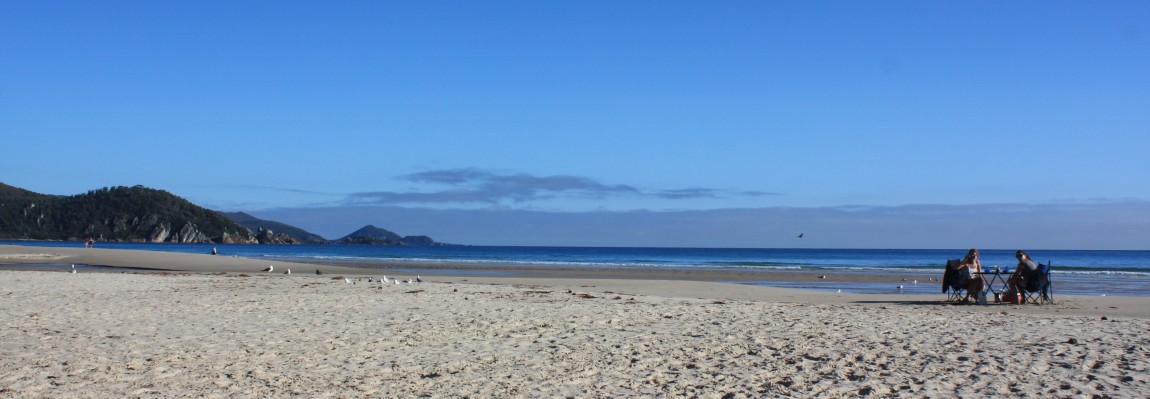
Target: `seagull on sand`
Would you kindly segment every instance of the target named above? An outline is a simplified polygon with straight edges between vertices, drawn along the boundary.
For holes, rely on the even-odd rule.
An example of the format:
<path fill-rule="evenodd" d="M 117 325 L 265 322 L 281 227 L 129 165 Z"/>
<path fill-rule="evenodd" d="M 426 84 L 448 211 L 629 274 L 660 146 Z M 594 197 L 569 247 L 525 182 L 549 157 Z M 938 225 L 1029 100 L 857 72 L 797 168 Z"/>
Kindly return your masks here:
<path fill-rule="evenodd" d="M 286 275 L 290 275 L 291 274 L 291 270 L 289 267 L 289 270 L 288 268 L 284 274 Z"/>
<path fill-rule="evenodd" d="M 422 276 L 417 275 L 415 281 L 418 283 L 422 283 L 423 281 L 421 277 Z"/>
<path fill-rule="evenodd" d="M 350 284 L 352 284 L 352 281 L 348 278 L 345 277 L 344 279 L 345 283 Z"/>
<path fill-rule="evenodd" d="M 269 273 L 275 270 L 273 265 L 269 265 L 268 267 L 262 270 L 262 271 L 269 272 Z"/>
<path fill-rule="evenodd" d="M 317 275 L 323 275 L 323 272 L 321 270 L 317 269 L 315 271 L 316 276 Z"/>
<path fill-rule="evenodd" d="M 75 269 L 75 264 L 71 264 L 71 269 L 70 273 L 72 274 L 76 274 L 77 272 L 76 267 Z"/>
<path fill-rule="evenodd" d="M 904 286 L 902 285 L 900 285 L 896 288 L 899 290 L 903 290 L 904 288 Z"/>
<path fill-rule="evenodd" d="M 389 276 L 384 275 L 382 278 L 382 283 L 389 283 L 390 281 L 388 277 Z"/>

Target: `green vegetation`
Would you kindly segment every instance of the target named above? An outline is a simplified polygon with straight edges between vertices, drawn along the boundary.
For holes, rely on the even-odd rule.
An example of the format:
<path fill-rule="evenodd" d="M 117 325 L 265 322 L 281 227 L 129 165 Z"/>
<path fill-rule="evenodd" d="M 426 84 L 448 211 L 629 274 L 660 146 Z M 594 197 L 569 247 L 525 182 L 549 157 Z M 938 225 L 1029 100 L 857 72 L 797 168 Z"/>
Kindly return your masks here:
<path fill-rule="evenodd" d="M 128 187 L 109 187 L 73 196 L 56 196 L 36 193 L 0 183 L 0 238 L 7 239 L 122 241 L 141 242 L 256 242 L 251 231 L 239 225 L 218 212 L 197 206 L 184 199 L 165 191 L 140 186 Z"/>

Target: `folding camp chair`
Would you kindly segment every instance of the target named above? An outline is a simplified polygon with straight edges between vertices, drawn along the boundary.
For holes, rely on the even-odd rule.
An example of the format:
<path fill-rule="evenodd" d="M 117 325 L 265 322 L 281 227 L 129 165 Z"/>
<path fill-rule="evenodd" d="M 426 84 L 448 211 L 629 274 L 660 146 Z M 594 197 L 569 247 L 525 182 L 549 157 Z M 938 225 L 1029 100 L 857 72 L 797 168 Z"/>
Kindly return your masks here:
<path fill-rule="evenodd" d="M 946 301 L 951 302 L 957 302 L 966 297 L 967 286 L 963 283 L 963 279 L 958 270 L 961 260 L 957 259 L 951 259 L 947 261 L 946 267 L 942 281 L 942 293 L 948 294 Z"/>
<path fill-rule="evenodd" d="M 1051 278 L 1050 261 L 1045 264 L 1039 264 L 1037 270 L 1025 276 L 1026 286 L 1023 292 L 1023 303 L 1042 304 L 1053 304 L 1053 283 Z"/>

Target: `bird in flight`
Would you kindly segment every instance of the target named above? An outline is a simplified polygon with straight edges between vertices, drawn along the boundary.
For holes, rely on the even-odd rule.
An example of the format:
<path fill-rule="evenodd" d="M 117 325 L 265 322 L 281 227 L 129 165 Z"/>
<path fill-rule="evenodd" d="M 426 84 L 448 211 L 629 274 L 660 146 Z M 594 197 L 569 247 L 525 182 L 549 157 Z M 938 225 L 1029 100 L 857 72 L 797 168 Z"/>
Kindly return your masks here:
<path fill-rule="evenodd" d="M 800 233 L 797 237 L 801 239 L 802 238 L 804 237 L 804 233 Z"/>

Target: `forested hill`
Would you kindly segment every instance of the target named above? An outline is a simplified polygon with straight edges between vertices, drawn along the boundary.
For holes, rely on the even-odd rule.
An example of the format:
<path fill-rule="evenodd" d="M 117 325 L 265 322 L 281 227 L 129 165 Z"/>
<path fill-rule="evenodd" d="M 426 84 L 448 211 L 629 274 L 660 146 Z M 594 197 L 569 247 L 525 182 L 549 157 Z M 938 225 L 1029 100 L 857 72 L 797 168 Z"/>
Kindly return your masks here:
<path fill-rule="evenodd" d="M 192 243 L 257 243 L 257 238 L 252 232 L 216 211 L 197 206 L 182 198 L 165 191 L 140 186 L 128 187 L 109 187 L 71 196 L 45 195 L 0 183 L 0 239 L 71 240 L 93 239 L 102 241 Z"/>

